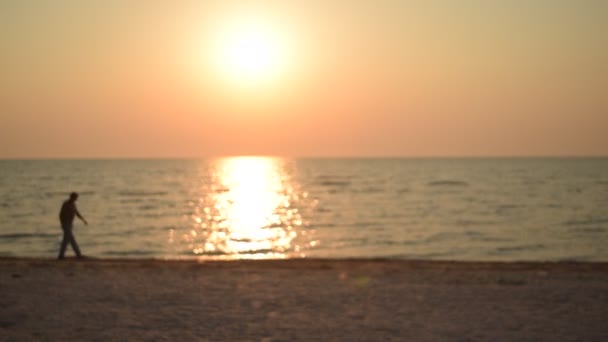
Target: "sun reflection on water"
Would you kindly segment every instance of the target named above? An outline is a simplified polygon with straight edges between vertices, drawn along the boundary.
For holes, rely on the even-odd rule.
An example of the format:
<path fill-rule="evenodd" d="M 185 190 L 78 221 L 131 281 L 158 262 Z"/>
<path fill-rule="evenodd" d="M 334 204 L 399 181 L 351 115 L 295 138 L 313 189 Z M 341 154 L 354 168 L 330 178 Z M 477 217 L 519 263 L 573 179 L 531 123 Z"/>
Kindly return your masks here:
<path fill-rule="evenodd" d="M 208 258 L 283 258 L 287 256 L 302 256 L 299 245 L 295 243 L 303 224 L 301 215 L 295 203 L 300 199 L 295 190 L 283 159 L 267 157 L 236 157 L 214 160 L 210 184 L 204 186 L 204 195 L 195 206 L 192 217 L 193 227 L 188 234 L 183 234 L 189 248 L 195 255 Z"/>

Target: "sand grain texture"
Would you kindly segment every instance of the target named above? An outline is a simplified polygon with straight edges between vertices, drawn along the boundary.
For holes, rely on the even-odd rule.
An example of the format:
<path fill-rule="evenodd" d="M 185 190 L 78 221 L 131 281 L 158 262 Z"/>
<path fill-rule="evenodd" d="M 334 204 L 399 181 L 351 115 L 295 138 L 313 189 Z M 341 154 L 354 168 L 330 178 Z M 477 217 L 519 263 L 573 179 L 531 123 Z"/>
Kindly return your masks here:
<path fill-rule="evenodd" d="M 269 341 L 313 340 L 368 341 L 400 340 L 433 341 L 551 341 L 608 340 L 608 263 L 473 263 L 373 260 L 307 260 L 218 262 L 106 260 L 64 261 L 33 259 L 0 259 L 0 340 L 13 341 L 39 340 L 64 341 L 153 340 L 157 341 L 190 340 L 214 341 L 233 340 Z"/>

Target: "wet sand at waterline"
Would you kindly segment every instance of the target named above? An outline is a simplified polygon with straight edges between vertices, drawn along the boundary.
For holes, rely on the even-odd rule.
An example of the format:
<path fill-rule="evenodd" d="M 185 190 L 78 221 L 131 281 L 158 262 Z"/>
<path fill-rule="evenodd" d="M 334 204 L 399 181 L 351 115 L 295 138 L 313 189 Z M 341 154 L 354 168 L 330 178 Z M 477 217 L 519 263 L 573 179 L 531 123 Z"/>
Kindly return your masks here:
<path fill-rule="evenodd" d="M 187 261 L 72 259 L 61 261 L 46 259 L 2 258 L 0 262 L 0 340 L 200 340 L 204 341 L 233 340 L 271 341 L 302 340 L 417 340 L 526 340 L 543 341 L 566 340 L 602 340 L 608 338 L 608 263 L 509 263 L 379 260 L 337 260 L 303 259 L 258 261 Z"/>

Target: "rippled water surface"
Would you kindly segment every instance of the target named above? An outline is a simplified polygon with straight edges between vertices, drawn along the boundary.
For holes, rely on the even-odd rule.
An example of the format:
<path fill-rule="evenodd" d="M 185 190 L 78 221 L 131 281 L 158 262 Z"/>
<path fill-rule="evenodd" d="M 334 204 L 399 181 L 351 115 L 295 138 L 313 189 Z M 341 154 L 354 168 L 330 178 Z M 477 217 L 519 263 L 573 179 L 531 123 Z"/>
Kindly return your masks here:
<path fill-rule="evenodd" d="M 608 260 L 608 158 L 486 159 L 296 159 L 244 157 L 201 160 L 142 160 L 0 161 L 0 256 L 55 257 L 61 237 L 58 210 L 71 191 L 79 192 L 78 208 L 90 224 L 76 222 L 74 230 L 81 248 L 86 255 L 97 257 L 143 258 L 197 258 L 206 259 L 316 257 L 377 257 L 466 260 Z"/>

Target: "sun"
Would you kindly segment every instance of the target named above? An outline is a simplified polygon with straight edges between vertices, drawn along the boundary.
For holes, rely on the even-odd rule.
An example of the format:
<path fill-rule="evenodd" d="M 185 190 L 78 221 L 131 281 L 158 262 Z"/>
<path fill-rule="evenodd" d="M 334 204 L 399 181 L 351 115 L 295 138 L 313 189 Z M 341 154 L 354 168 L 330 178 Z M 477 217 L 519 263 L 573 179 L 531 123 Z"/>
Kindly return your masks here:
<path fill-rule="evenodd" d="M 286 50 L 286 44 L 278 29 L 267 23 L 251 20 L 236 21 L 219 29 L 212 48 L 214 52 L 214 68 L 224 81 L 228 81 L 233 84 L 250 85 L 258 85 L 276 80 L 283 70 L 287 61 Z"/>
<path fill-rule="evenodd" d="M 226 42 L 226 45 L 221 53 L 227 70 L 237 75 L 247 78 L 258 79 L 266 77 L 277 71 L 278 64 L 280 59 L 276 44 L 272 38 L 267 32 L 257 31 L 238 32 Z"/>

